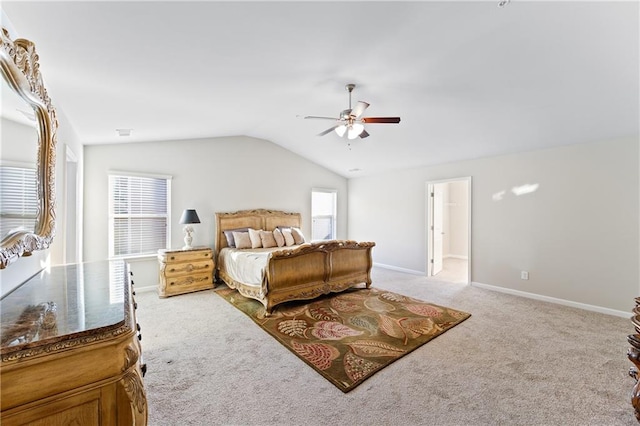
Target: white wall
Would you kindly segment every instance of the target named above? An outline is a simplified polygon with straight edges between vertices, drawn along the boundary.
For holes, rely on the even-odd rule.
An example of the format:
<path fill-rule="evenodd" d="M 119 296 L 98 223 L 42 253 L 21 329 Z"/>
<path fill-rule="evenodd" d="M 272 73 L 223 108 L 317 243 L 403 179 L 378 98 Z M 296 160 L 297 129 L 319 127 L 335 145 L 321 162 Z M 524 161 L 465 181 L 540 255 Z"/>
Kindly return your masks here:
<path fill-rule="evenodd" d="M 80 139 L 68 120 L 64 111 L 58 107 L 57 112 L 60 125 L 57 134 L 56 159 L 56 232 L 54 240 L 51 246 L 51 259 L 52 265 L 56 265 L 65 263 L 64 253 L 67 227 L 72 227 L 77 228 L 81 233 L 82 213 L 82 195 L 83 191 L 82 182 L 82 175 L 84 167 L 83 158 L 84 146 L 81 144 Z M 67 174 L 67 148 L 71 151 L 77 159 L 77 198 L 78 205 L 68 205 L 66 202 L 65 191 L 65 181 Z M 65 220 L 67 209 L 78 209 L 77 223 L 67 224 Z"/>
<path fill-rule="evenodd" d="M 373 252 L 374 262 L 426 273 L 425 182 L 472 175 L 472 281 L 485 284 L 621 311 L 629 311 L 638 292 L 639 274 L 637 263 L 639 256 L 639 156 L 637 139 L 621 140 L 573 145 L 550 149 L 413 169 L 349 180 L 349 239 L 372 240 L 377 244 Z M 536 191 L 516 196 L 511 189 L 536 184 Z M 521 269 L 531 272 L 529 281 L 520 280 Z"/>
<path fill-rule="evenodd" d="M 303 220 L 303 231 L 310 239 L 311 233 L 311 190 L 315 187 L 337 189 L 337 232 L 338 238 L 347 238 L 347 180 L 342 177 L 268 141 L 244 136 L 207 139 L 85 146 L 84 261 L 105 260 L 108 256 L 107 176 L 110 170 L 172 175 L 171 228 L 171 248 L 182 247 L 184 234 L 178 222 L 184 208 L 196 208 L 201 221 L 195 228 L 193 245 L 215 246 L 215 213 L 245 209 L 264 208 L 301 212 Z M 140 276 L 132 265 L 138 286 L 156 285 L 157 277 Z"/>

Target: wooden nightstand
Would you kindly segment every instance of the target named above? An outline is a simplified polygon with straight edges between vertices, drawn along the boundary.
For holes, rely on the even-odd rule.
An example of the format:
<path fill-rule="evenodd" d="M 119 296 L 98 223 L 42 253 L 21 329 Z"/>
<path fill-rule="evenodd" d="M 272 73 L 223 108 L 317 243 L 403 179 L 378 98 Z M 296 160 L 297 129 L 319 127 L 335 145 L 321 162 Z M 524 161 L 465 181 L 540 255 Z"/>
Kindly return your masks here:
<path fill-rule="evenodd" d="M 211 248 L 203 247 L 186 250 L 158 250 L 159 272 L 159 297 L 163 298 L 175 295 L 214 288 L 213 282 L 214 268 L 213 252 Z"/>

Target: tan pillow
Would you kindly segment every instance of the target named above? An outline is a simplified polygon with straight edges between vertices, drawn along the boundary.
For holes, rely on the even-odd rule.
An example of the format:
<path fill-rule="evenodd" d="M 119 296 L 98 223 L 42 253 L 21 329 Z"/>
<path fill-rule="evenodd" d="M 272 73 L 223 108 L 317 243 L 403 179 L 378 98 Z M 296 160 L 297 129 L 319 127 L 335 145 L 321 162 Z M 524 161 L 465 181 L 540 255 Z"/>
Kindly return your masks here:
<path fill-rule="evenodd" d="M 281 229 L 285 242 L 286 247 L 287 246 L 291 246 L 295 244 L 295 241 L 292 235 L 292 233 L 291 229 L 287 228 L 284 229 Z"/>
<path fill-rule="evenodd" d="M 261 248 L 262 246 L 262 241 L 260 235 L 260 231 L 263 231 L 261 230 L 257 230 L 250 228 L 249 227 L 248 233 L 249 231 L 249 236 L 251 243 L 251 248 Z"/>
<path fill-rule="evenodd" d="M 269 231 L 261 231 L 263 230 L 259 231 L 259 232 L 262 244 L 262 247 L 267 248 L 274 247 L 278 246 L 273 232 Z"/>
<path fill-rule="evenodd" d="M 292 226 L 291 231 L 292 235 L 296 244 L 303 244 L 305 241 L 304 235 L 300 229 Z"/>
<path fill-rule="evenodd" d="M 283 235 L 280 229 L 276 228 L 273 232 L 273 235 L 278 247 L 282 247 L 285 246 L 285 240 Z"/>
<path fill-rule="evenodd" d="M 251 240 L 250 239 L 249 232 L 233 232 L 233 237 L 235 242 L 235 246 L 236 248 L 241 249 L 252 248 Z"/>

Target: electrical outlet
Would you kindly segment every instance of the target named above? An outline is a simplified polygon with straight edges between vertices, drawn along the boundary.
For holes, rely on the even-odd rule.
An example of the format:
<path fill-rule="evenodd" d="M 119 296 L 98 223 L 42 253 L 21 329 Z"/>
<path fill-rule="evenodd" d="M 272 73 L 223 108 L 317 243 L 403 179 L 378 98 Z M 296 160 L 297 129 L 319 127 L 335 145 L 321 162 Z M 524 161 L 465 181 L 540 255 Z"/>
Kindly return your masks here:
<path fill-rule="evenodd" d="M 524 280 L 528 280 L 529 278 L 529 272 L 527 271 L 521 271 L 521 279 Z"/>

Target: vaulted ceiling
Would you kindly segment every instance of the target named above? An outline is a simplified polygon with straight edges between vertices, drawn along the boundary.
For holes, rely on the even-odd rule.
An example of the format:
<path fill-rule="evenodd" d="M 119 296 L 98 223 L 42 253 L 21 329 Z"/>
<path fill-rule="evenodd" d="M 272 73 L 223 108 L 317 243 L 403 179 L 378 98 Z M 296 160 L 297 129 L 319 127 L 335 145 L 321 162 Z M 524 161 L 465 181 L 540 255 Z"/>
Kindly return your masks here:
<path fill-rule="evenodd" d="M 35 41 L 42 68 L 53 102 L 62 109 L 84 144 L 120 143 L 245 135 L 268 140 L 347 177 L 556 146 L 639 135 L 639 2 L 572 1 L 562 2 L 513 0 L 500 8 L 497 1 L 349 2 L 207 2 L 148 1 L 132 2 L 20 2 L 4 0 L 1 7 L 18 36 Z M 303 120 L 304 115 L 338 116 L 348 105 L 347 83 L 357 84 L 352 100 L 370 102 L 366 116 L 401 116 L 401 124 L 366 124 L 370 137 L 353 141 L 350 147 L 333 132 L 321 137 L 315 135 L 333 125 L 331 121 Z M 133 128 L 130 137 L 118 137 L 116 129 Z"/>

